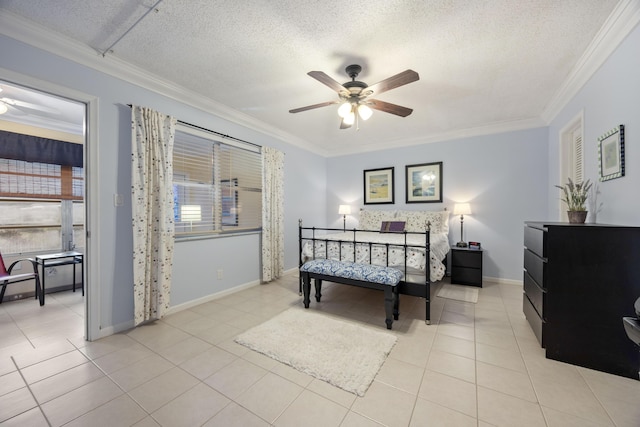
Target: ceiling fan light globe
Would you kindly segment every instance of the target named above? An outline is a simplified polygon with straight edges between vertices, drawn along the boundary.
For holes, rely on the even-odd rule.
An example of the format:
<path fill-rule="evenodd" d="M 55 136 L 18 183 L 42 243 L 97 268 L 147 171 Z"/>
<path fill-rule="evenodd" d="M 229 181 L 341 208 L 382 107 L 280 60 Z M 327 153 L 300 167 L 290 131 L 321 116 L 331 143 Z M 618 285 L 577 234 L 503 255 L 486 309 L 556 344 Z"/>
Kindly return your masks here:
<path fill-rule="evenodd" d="M 4 102 L 0 101 L 0 114 L 4 114 L 8 111 L 8 107 L 7 106 Z"/>
<path fill-rule="evenodd" d="M 347 116 L 343 118 L 344 123 L 348 125 L 353 125 L 355 121 L 355 114 L 356 113 L 350 112 Z"/>
<path fill-rule="evenodd" d="M 337 111 L 339 116 L 343 118 L 346 118 L 349 114 L 351 112 L 352 108 L 351 104 L 348 102 L 343 102 L 345 103 L 341 104 Z"/>
<path fill-rule="evenodd" d="M 371 117 L 373 112 L 371 108 L 366 105 L 363 104 L 358 106 L 358 113 L 361 119 L 366 121 L 367 120 Z"/>

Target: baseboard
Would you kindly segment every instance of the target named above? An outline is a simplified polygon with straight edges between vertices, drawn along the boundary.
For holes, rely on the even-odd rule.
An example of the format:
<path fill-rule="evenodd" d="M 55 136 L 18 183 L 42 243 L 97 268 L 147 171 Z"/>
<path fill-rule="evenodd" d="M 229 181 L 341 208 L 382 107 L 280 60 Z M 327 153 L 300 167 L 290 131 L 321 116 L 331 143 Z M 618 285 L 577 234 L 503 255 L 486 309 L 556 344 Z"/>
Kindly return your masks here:
<path fill-rule="evenodd" d="M 483 282 L 488 282 L 492 283 L 510 285 L 523 286 L 523 282 L 520 280 L 507 279 L 483 276 Z"/>
<path fill-rule="evenodd" d="M 261 283 L 257 280 L 244 284 L 209 295 L 174 306 L 170 307 L 165 314 L 166 315 L 174 314 L 181 311 L 194 307 L 198 305 L 218 299 L 258 285 Z"/>
<path fill-rule="evenodd" d="M 31 298 L 35 300 L 35 291 L 25 291 L 23 292 L 18 292 L 11 294 L 7 293 L 4 297 L 4 302 L 14 301 L 18 300 Z M 69 284 L 46 289 L 45 295 L 74 289 L 73 288 L 73 284 Z M 81 284 L 77 283 L 75 287 L 76 287 L 76 292 L 82 292 Z"/>
<path fill-rule="evenodd" d="M 102 338 L 134 328 L 135 327 L 134 320 L 129 321 L 125 322 L 119 324 L 106 327 L 100 329 L 98 333 L 99 336 L 94 339 L 94 341 Z"/>

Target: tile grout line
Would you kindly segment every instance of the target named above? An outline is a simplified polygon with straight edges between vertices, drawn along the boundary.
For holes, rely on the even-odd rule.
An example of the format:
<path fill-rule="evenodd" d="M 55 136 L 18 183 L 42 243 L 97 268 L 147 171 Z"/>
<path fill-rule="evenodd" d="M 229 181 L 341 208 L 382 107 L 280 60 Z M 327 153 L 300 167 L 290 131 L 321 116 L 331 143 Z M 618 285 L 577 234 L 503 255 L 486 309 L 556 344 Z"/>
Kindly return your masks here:
<path fill-rule="evenodd" d="M 125 390 L 108 374 L 99 366 L 94 362 L 93 358 L 90 357 L 82 352 L 74 343 L 67 339 L 68 342 L 79 352 L 85 357 L 107 378 L 132 400 L 135 404 L 139 406 L 141 410 L 153 419 L 153 420 L 157 422 L 153 416 L 135 399 Z M 67 421 L 70 422 L 83 416 L 94 410 L 103 406 L 107 404 L 120 397 L 121 396 L 117 396 L 112 399 L 96 407 L 85 413 L 80 415 L 72 420 Z M 89 384 L 98 380 L 94 380 L 87 384 Z"/>
<path fill-rule="evenodd" d="M 25 385 L 32 397 L 37 406 L 48 425 L 50 427 L 52 427 L 51 423 L 46 415 L 39 402 L 25 378 L 17 364 L 14 358 L 14 356 L 10 356 L 11 359 L 18 373 L 21 377 L 24 382 Z M 20 415 L 21 414 L 17 414 L 16 416 Z M 28 411 L 23 412 L 24 413 Z"/>

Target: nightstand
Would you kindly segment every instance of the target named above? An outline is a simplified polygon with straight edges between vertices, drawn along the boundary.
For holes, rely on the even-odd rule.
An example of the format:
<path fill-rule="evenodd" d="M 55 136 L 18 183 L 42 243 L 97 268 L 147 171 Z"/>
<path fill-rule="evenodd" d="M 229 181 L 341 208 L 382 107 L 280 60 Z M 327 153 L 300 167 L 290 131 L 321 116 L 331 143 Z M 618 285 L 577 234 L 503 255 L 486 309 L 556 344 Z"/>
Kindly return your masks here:
<path fill-rule="evenodd" d="M 458 284 L 482 287 L 482 278 L 483 272 L 482 263 L 483 251 L 460 247 L 451 247 L 451 284 Z"/>

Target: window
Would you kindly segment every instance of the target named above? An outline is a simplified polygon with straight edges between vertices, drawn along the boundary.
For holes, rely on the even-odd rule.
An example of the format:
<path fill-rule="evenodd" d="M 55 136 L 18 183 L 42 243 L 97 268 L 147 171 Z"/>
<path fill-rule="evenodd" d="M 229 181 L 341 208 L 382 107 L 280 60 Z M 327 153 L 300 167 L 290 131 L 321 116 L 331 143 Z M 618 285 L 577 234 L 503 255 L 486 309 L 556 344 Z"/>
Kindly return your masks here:
<path fill-rule="evenodd" d="M 0 158 L 0 247 L 5 254 L 27 253 L 84 247 L 84 188 L 83 169 L 79 167 L 65 166 Z"/>
<path fill-rule="evenodd" d="M 261 226 L 262 194 L 262 163 L 259 148 L 250 144 L 232 141 L 222 143 L 216 134 L 180 124 L 176 130 L 173 159 L 174 216 L 176 227 L 176 236 L 229 233 L 233 232 L 259 230 Z"/>

